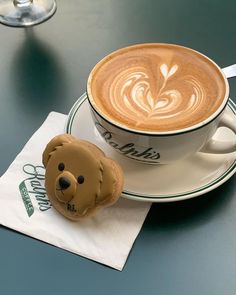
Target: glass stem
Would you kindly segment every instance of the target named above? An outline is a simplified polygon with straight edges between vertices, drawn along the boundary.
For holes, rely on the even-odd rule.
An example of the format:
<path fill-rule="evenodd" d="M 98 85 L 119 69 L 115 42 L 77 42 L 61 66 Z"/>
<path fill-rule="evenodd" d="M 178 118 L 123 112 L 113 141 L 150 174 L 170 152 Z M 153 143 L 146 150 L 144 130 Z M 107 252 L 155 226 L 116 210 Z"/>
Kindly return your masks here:
<path fill-rule="evenodd" d="M 30 4 L 34 1 L 32 0 L 13 0 L 14 5 L 18 7 L 28 7 L 26 6 L 32 5 Z"/>

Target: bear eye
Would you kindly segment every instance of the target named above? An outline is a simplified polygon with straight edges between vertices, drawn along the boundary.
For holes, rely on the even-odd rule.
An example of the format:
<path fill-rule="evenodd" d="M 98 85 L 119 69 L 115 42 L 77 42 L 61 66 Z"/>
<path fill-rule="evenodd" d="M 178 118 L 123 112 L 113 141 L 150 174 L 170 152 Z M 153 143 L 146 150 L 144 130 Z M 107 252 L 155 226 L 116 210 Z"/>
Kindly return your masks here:
<path fill-rule="evenodd" d="M 59 163 L 58 168 L 59 171 L 63 171 L 65 167 L 64 163 Z"/>
<path fill-rule="evenodd" d="M 84 176 L 80 175 L 79 177 L 78 175 L 77 181 L 80 185 L 81 184 L 84 182 Z"/>

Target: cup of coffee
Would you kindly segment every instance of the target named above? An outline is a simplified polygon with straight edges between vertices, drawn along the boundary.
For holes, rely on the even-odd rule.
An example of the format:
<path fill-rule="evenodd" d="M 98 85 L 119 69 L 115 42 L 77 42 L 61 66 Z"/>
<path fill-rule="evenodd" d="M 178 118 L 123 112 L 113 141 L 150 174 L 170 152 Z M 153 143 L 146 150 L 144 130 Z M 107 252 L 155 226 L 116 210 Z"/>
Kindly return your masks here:
<path fill-rule="evenodd" d="M 189 156 L 199 151 L 211 153 L 228 153 L 236 151 L 236 139 L 233 135 L 232 142 L 217 141 L 212 138 L 217 129 L 224 126 L 230 129 L 236 134 L 236 117 L 229 114 L 225 110 L 229 97 L 229 84 L 223 72 L 216 63 L 204 55 L 192 49 L 174 44 L 152 43 L 145 43 L 122 48 L 110 54 L 97 63 L 90 73 L 87 84 L 87 94 L 95 126 L 106 142 L 117 151 L 130 158 L 149 164 L 169 163 Z"/>

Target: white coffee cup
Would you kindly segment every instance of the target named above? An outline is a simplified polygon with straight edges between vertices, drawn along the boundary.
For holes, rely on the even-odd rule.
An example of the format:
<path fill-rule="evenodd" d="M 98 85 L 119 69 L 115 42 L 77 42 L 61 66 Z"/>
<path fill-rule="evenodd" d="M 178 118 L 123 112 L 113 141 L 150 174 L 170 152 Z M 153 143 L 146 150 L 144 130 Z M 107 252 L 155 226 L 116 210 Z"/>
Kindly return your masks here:
<path fill-rule="evenodd" d="M 135 130 L 121 125 L 110 119 L 101 112 L 94 101 L 91 89 L 91 73 L 87 84 L 87 94 L 94 123 L 101 136 L 109 145 L 122 154 L 137 161 L 149 164 L 166 164 L 183 159 L 197 152 L 214 153 L 218 154 L 236 152 L 236 136 L 234 136 L 230 142 L 214 140 L 213 137 L 218 128 L 223 127 L 227 127 L 236 134 L 236 116 L 226 111 L 227 103 L 229 99 L 229 86 L 228 81 L 224 73 L 214 62 L 208 59 L 217 67 L 223 76 L 226 90 L 222 102 L 215 112 L 206 119 L 195 125 L 182 129 L 162 132 Z"/>

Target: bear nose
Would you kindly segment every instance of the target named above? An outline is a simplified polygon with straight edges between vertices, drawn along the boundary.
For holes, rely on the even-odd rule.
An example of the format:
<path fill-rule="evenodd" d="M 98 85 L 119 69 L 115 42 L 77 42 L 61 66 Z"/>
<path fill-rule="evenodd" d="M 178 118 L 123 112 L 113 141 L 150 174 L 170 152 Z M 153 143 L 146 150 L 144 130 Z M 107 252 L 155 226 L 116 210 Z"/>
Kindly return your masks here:
<path fill-rule="evenodd" d="M 62 177 L 59 178 L 59 184 L 61 189 L 67 189 L 70 185 L 71 184 L 69 179 L 67 179 L 67 178 L 62 176 Z"/>

